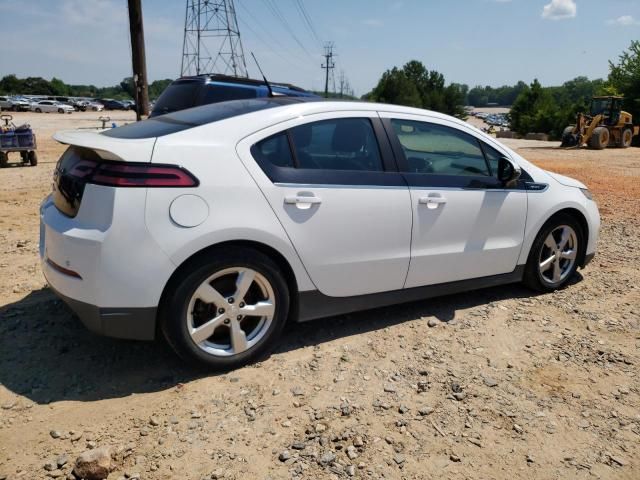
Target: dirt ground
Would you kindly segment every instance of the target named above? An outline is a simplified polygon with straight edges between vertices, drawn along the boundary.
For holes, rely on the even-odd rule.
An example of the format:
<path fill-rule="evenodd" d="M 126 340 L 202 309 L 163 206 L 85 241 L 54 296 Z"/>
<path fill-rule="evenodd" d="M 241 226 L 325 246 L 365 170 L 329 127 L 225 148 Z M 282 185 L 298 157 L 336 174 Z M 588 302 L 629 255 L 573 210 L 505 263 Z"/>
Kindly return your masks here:
<path fill-rule="evenodd" d="M 64 148 L 49 138 L 56 129 L 98 126 L 95 113 L 67 115 L 16 113 L 14 122 L 30 121 L 39 135 L 40 165 L 0 170 L 0 464 L 0 480 L 69 477 L 76 457 L 87 449 L 110 446 L 116 454 L 111 479 L 283 479 L 288 478 L 455 479 L 640 479 L 640 291 L 639 150 L 561 151 L 553 143 L 506 141 L 522 155 L 545 168 L 581 179 L 593 190 L 604 218 L 597 257 L 564 291 L 539 296 L 517 284 L 289 326 L 277 351 L 261 362 L 228 374 L 213 375 L 185 368 L 163 343 L 128 342 L 98 337 L 88 332 L 47 288 L 38 264 L 38 205 L 49 191 L 53 166 Z M 131 113 L 111 115 L 117 123 L 132 120 Z"/>

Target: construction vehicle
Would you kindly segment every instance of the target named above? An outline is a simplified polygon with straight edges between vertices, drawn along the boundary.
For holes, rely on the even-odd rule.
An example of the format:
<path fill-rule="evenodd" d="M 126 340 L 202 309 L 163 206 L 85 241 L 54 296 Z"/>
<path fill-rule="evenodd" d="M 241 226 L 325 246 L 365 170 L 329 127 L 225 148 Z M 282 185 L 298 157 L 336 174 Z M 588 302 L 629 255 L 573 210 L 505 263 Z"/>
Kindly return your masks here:
<path fill-rule="evenodd" d="M 632 143 L 634 136 L 640 135 L 640 127 L 634 127 L 631 114 L 622 110 L 623 97 L 617 96 L 597 96 L 592 98 L 590 114 L 578 113 L 576 124 L 566 127 L 563 133 L 561 147 L 570 148 L 579 148 L 587 144 L 589 148 L 600 150 L 609 147 L 628 148 Z"/>

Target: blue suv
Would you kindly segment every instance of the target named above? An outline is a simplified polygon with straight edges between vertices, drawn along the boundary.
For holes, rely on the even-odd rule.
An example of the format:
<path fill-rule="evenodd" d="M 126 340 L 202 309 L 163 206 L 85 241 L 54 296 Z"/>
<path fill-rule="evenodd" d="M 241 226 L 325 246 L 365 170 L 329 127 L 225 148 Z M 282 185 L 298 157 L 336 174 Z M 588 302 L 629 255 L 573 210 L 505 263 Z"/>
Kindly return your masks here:
<path fill-rule="evenodd" d="M 202 105 L 233 100 L 269 97 L 269 91 L 264 81 L 223 75 L 203 75 L 182 77 L 172 82 L 159 97 L 153 107 L 150 117 L 161 115 Z M 279 95 L 295 97 L 308 97 L 321 98 L 316 95 L 301 88 L 289 84 L 279 83 L 269 83 L 275 95 Z"/>

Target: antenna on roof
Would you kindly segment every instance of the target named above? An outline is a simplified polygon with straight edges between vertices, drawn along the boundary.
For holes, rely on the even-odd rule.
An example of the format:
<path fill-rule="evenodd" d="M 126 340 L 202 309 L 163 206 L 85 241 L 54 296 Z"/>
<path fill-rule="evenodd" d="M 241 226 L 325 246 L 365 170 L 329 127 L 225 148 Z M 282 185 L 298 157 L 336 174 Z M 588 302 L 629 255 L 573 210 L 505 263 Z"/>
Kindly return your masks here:
<path fill-rule="evenodd" d="M 269 97 L 273 97 L 275 96 L 271 87 L 271 86 L 263 72 L 253 52 L 251 52 L 251 56 L 252 56 L 262 77 L 269 92 Z"/>

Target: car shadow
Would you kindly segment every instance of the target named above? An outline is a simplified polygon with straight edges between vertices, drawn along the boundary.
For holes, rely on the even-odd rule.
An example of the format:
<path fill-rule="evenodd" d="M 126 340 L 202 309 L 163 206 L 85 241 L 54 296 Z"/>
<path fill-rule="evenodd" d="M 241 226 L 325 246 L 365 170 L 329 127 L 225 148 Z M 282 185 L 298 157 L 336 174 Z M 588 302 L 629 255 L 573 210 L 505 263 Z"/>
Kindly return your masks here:
<path fill-rule="evenodd" d="M 133 394 L 160 391 L 204 377 L 217 375 L 188 366 L 177 357 L 163 341 L 141 342 L 112 339 L 96 335 L 88 331 L 62 302 L 47 288 L 32 292 L 22 299 L 0 308 L 0 384 L 12 392 L 40 404 L 65 400 L 88 401 L 123 397 Z M 514 284 L 355 313 L 300 324 L 291 322 L 275 351 L 281 353 L 346 337 L 386 328 L 415 318 L 434 317 L 444 322 L 454 322 L 458 311 L 504 299 L 532 297 L 535 293 L 519 285 Z"/>

